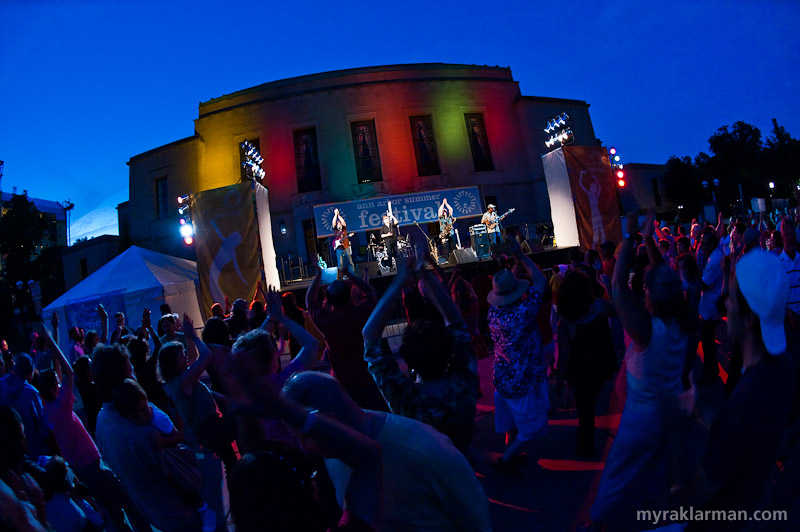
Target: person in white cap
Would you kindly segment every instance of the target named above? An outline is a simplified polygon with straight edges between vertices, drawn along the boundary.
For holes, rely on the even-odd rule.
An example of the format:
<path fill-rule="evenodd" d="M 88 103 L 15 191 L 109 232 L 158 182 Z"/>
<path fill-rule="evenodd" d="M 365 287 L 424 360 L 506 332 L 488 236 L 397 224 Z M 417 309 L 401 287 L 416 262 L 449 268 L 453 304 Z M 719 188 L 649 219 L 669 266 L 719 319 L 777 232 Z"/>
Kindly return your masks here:
<path fill-rule="evenodd" d="M 486 296 L 491 306 L 488 315 L 488 322 L 494 344 L 493 381 L 495 388 L 495 424 L 497 433 L 506 433 L 506 439 L 509 443 L 503 455 L 495 463 L 496 469 L 506 473 L 514 473 L 521 462 L 522 453 L 547 431 L 549 403 L 546 369 L 550 365 L 542 349 L 541 335 L 537 321 L 537 315 L 542 304 L 547 279 L 531 259 L 521 253 L 519 244 L 513 237 L 509 242 L 509 247 L 528 273 L 533 282 L 516 278 L 509 269 L 501 269 L 493 278 L 493 290 Z"/>
<path fill-rule="evenodd" d="M 727 402 L 722 405 L 711 423 L 708 448 L 691 484 L 681 495 L 680 500 L 699 508 L 714 510 L 752 511 L 774 462 L 779 443 L 789 420 L 795 385 L 792 366 L 785 353 L 787 344 L 784 323 L 789 292 L 787 276 L 778 274 L 781 270 L 780 260 L 774 254 L 755 248 L 740 258 L 730 282 L 728 297 L 726 301 L 728 335 L 742 344 L 743 375 Z M 703 523 L 691 521 L 686 530 L 740 530 L 746 522 L 719 521 Z M 693 393 L 686 405 L 693 408 Z"/>
<path fill-rule="evenodd" d="M 482 217 L 481 222 L 487 226 L 489 241 L 490 245 L 494 246 L 500 243 L 500 230 L 499 217 L 496 211 L 496 206 L 492 204 L 487 204 L 487 210 Z"/>

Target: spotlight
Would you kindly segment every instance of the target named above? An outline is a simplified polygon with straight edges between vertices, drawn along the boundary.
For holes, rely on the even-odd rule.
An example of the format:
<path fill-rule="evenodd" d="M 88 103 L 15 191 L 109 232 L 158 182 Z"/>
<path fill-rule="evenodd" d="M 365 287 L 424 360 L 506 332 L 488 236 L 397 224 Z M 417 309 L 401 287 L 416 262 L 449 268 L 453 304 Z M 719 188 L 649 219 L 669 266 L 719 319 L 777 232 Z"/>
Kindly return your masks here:
<path fill-rule="evenodd" d="M 188 202 L 189 198 L 189 196 L 188 195 L 184 195 L 177 198 L 178 205 L 179 204 L 183 204 L 184 202 Z"/>
<path fill-rule="evenodd" d="M 619 179 L 617 183 L 620 188 L 621 188 L 625 187 L 626 183 L 624 179 Z"/>
<path fill-rule="evenodd" d="M 621 161 L 620 160 L 620 156 L 619 155 L 615 155 L 614 157 L 614 161 L 617 162 Z"/>
<path fill-rule="evenodd" d="M 611 155 L 615 155 L 617 151 L 616 148 L 612 147 L 609 148 L 609 152 Z"/>
<path fill-rule="evenodd" d="M 184 205 L 178 209 L 179 214 L 182 215 L 189 209 L 189 205 Z"/>
<path fill-rule="evenodd" d="M 179 232 L 181 236 L 185 239 L 185 238 L 189 238 L 193 236 L 193 229 L 191 224 L 184 224 L 180 226 Z"/>
<path fill-rule="evenodd" d="M 193 238 L 190 236 L 184 238 L 184 243 L 187 245 L 192 245 L 193 243 Z"/>
<path fill-rule="evenodd" d="M 774 190 L 775 186 L 774 182 L 769 182 L 769 188 Z M 717 181 L 716 179 L 715 181 Z"/>

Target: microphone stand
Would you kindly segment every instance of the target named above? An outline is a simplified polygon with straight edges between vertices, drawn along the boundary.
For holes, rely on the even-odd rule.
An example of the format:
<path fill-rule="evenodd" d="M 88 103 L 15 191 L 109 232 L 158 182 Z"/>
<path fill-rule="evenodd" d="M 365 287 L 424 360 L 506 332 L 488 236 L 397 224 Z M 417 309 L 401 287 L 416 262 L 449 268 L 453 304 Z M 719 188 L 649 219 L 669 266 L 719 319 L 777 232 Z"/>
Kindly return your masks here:
<path fill-rule="evenodd" d="M 438 249 L 433 239 L 431 239 L 428 235 L 419 225 L 415 220 L 414 223 L 423 235 L 428 243 L 429 249 L 435 261 L 438 265 Z"/>

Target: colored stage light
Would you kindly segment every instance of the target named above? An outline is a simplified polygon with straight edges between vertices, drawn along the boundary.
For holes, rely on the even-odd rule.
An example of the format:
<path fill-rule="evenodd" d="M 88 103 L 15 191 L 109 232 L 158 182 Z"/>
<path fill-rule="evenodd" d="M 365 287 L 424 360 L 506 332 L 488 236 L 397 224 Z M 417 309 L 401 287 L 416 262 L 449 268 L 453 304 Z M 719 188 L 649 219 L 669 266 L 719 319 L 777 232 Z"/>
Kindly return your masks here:
<path fill-rule="evenodd" d="M 625 187 L 626 183 L 624 179 L 619 179 L 617 183 L 620 188 L 621 188 Z"/>
<path fill-rule="evenodd" d="M 611 155 L 615 155 L 616 153 L 616 148 L 612 147 L 610 149 L 609 147 L 609 152 Z"/>
<path fill-rule="evenodd" d="M 183 224 L 185 225 L 181 225 L 179 231 L 181 236 L 185 238 L 191 238 L 193 235 L 193 229 L 191 224 Z"/>
<path fill-rule="evenodd" d="M 192 245 L 193 243 L 193 239 L 190 235 L 190 237 L 185 237 L 184 239 L 184 243 L 187 245 Z"/>
<path fill-rule="evenodd" d="M 177 200 L 178 204 L 182 204 L 189 201 L 189 197 L 188 195 L 184 195 L 177 198 Z"/>
<path fill-rule="evenodd" d="M 624 171 L 622 170 L 618 170 L 616 173 L 617 177 L 621 179 L 622 178 L 624 178 Z"/>

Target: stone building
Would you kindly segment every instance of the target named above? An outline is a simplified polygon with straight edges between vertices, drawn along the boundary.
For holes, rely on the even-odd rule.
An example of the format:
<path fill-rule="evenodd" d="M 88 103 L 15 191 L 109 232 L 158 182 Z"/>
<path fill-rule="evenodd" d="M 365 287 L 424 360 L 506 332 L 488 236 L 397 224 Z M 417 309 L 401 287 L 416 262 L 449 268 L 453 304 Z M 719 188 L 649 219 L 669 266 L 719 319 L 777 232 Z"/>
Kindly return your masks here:
<path fill-rule="evenodd" d="M 451 64 L 413 64 L 359 68 L 314 74 L 267 83 L 200 103 L 193 135 L 130 158 L 130 203 L 120 210 L 121 228 L 130 228 L 120 236 L 135 245 L 193 259 L 193 250 L 184 245 L 178 233 L 177 196 L 230 185 L 243 179 L 241 142 L 247 140 L 260 149 L 266 174 L 262 182 L 269 190 L 276 255 L 310 255 L 317 241 L 311 207 L 317 204 L 451 187 L 479 186 L 485 203 L 496 203 L 500 212 L 516 207 L 511 224 L 545 222 L 550 220 L 549 202 L 540 156 L 546 151 L 544 126 L 551 117 L 567 112 L 577 145 L 598 145 L 585 101 L 523 95 L 509 68 Z M 278 228 L 278 219 L 285 223 L 285 235 Z"/>

